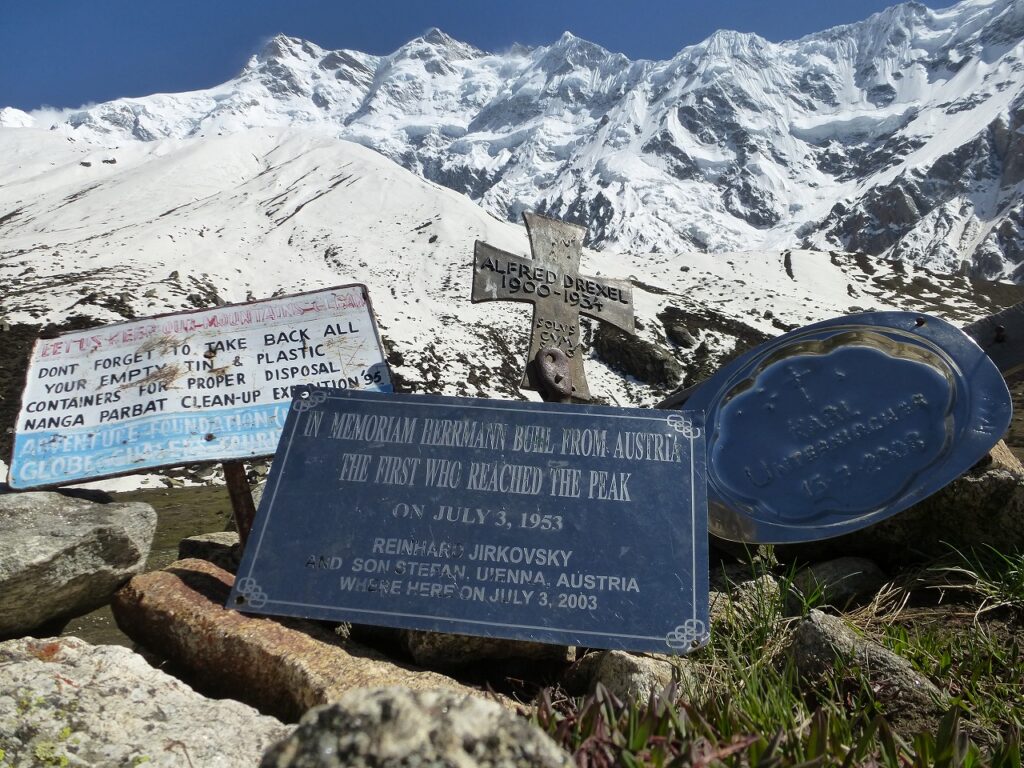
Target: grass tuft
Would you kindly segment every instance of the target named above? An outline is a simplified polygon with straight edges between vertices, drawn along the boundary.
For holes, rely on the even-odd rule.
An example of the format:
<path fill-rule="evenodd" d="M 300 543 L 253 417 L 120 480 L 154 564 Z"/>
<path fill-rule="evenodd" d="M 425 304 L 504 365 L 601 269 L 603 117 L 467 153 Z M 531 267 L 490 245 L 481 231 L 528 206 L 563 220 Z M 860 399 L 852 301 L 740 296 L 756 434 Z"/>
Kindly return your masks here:
<path fill-rule="evenodd" d="M 1024 567 L 1021 557 L 1001 555 L 906 573 L 881 589 L 872 601 L 844 617 L 867 636 L 910 660 L 916 669 L 950 696 L 951 705 L 943 717 L 921 732 L 897 734 L 883 713 L 869 671 L 837 657 L 833 669 L 811 681 L 802 677 L 787 651 L 792 626 L 817 605 L 814 595 L 804 596 L 795 608 L 787 581 L 794 576 L 769 558 L 752 558 L 747 573 L 727 583 L 728 603 L 715 623 L 709 646 L 685 658 L 679 682 L 645 702 L 621 702 L 600 685 L 590 697 L 572 699 L 555 690 L 544 694 L 535 716 L 537 724 L 573 755 L 581 768 L 661 766 L 755 766 L 766 768 L 797 766 L 886 766 L 890 768 L 997 766 L 1021 766 L 1021 734 L 1024 730 L 1024 645 L 1017 638 L 1018 624 L 986 618 L 997 606 L 1019 612 L 1024 594 L 1019 579 Z M 968 603 L 946 604 L 953 588 Z"/>

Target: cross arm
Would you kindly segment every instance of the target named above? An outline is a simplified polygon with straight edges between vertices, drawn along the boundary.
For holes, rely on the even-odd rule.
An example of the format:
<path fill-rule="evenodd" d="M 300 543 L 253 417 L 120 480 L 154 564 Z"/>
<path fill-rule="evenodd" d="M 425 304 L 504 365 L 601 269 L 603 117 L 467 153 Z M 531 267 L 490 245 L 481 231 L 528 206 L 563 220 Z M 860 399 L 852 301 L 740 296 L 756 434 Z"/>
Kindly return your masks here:
<path fill-rule="evenodd" d="M 475 241 L 474 253 L 473 282 L 471 300 L 474 303 L 493 300 L 512 300 L 533 302 L 536 297 L 532 294 L 524 291 L 524 281 L 531 280 L 536 267 L 529 259 L 517 256 L 480 241 Z"/>
<path fill-rule="evenodd" d="M 592 279 L 581 276 L 581 282 L 585 283 L 585 292 L 580 293 L 589 299 L 591 307 L 581 306 L 580 312 L 597 320 L 611 324 L 631 335 L 635 334 L 634 314 L 631 282 L 627 280 L 611 279 Z"/>

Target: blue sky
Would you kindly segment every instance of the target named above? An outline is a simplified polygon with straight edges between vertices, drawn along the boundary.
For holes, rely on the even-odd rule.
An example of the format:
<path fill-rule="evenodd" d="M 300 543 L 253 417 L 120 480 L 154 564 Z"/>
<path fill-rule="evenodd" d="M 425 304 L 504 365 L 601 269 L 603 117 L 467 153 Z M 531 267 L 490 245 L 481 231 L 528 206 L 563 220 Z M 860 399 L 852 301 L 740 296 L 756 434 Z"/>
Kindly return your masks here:
<path fill-rule="evenodd" d="M 755 32 L 771 40 L 791 39 L 835 25 L 857 21 L 893 3 L 886 0 L 849 0 L 843 4 L 812 0 L 563 0 L 358 0 L 173 0 L 0 0 L 0 105 L 30 110 L 41 106 L 70 107 L 122 97 L 205 88 L 232 78 L 266 39 L 279 32 L 308 39 L 328 49 L 351 48 L 382 55 L 433 26 L 484 49 L 499 50 L 515 43 L 550 44 L 565 30 L 634 58 L 664 59 L 721 28 Z M 927 6 L 944 7 L 951 3 L 928 1 Z"/>

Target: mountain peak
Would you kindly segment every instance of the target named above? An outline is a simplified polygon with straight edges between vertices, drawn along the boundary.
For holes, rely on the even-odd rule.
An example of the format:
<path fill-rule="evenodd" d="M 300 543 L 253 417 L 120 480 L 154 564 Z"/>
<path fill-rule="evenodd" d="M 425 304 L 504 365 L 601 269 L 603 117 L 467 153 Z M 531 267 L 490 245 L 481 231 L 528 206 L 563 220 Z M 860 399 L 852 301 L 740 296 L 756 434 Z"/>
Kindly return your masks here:
<path fill-rule="evenodd" d="M 771 45 L 769 41 L 754 33 L 723 29 L 719 29 L 712 33 L 702 44 L 708 52 L 722 53 L 732 55 L 743 51 L 760 50 Z"/>
<path fill-rule="evenodd" d="M 611 54 L 607 49 L 598 44 L 575 35 L 569 31 L 564 31 L 552 47 L 557 49 L 583 51 L 594 54 L 605 56 Z"/>
<path fill-rule="evenodd" d="M 421 35 L 411 40 L 399 48 L 392 56 L 400 58 L 407 56 L 415 58 L 437 58 L 449 61 L 477 58 L 484 53 L 471 45 L 460 41 L 452 37 L 437 27 L 431 27 Z"/>
<path fill-rule="evenodd" d="M 622 54 L 613 54 L 598 44 L 579 37 L 568 31 L 564 31 L 556 42 L 547 48 L 544 58 L 550 62 L 559 61 L 559 65 L 578 66 L 586 68 L 593 68 L 611 57 L 628 61 Z"/>
<path fill-rule="evenodd" d="M 290 58 L 303 59 L 317 58 L 323 55 L 323 51 L 317 46 L 305 40 L 278 33 L 265 43 L 254 57 L 255 64 L 270 61 L 279 61 Z"/>
<path fill-rule="evenodd" d="M 460 45 L 460 43 L 437 27 L 431 27 L 418 38 L 433 45 L 447 46 L 454 45 Z"/>

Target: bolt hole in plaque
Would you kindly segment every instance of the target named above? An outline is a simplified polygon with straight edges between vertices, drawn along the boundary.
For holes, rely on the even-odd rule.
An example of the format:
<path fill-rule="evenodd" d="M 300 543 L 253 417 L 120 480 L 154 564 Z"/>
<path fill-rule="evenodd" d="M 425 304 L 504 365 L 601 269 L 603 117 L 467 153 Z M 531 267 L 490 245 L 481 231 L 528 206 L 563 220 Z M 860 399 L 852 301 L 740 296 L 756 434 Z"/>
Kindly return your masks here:
<path fill-rule="evenodd" d="M 852 315 L 815 324 L 778 338 L 744 354 L 702 384 L 686 404 L 688 409 L 705 410 L 708 428 L 709 531 L 722 538 L 753 543 L 784 543 L 815 540 L 841 535 L 889 517 L 938 490 L 975 464 L 1006 433 L 1012 409 L 1005 381 L 990 358 L 961 330 L 938 318 L 911 313 L 887 312 Z"/>

